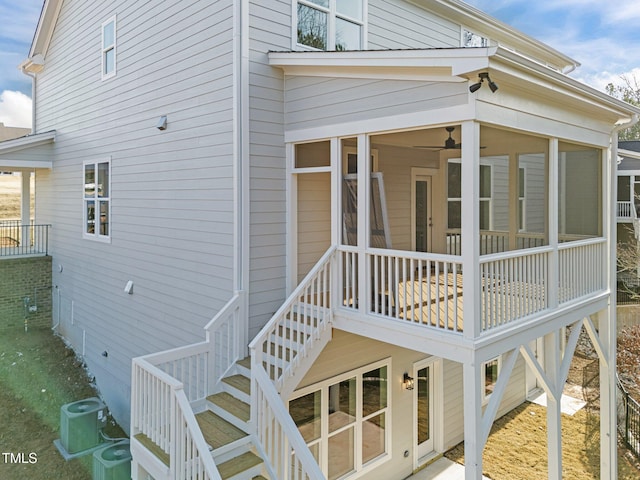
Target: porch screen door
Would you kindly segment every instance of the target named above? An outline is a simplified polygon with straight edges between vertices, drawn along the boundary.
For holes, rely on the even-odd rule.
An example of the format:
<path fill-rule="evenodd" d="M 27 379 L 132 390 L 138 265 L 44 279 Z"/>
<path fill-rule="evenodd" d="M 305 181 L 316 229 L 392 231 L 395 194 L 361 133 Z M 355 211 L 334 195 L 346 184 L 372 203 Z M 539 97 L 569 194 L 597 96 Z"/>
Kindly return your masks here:
<path fill-rule="evenodd" d="M 422 367 L 418 367 L 415 378 L 415 386 L 414 390 L 416 410 L 417 458 L 420 459 L 431 453 L 434 449 L 434 427 L 434 410 L 433 406 L 434 402 L 434 391 L 433 393 L 434 382 L 433 363 Z"/>
<path fill-rule="evenodd" d="M 430 251 L 431 243 L 432 212 L 431 197 L 431 176 L 423 175 L 415 175 L 412 191 L 413 193 L 413 200 L 414 250 L 420 252 L 426 252 Z"/>

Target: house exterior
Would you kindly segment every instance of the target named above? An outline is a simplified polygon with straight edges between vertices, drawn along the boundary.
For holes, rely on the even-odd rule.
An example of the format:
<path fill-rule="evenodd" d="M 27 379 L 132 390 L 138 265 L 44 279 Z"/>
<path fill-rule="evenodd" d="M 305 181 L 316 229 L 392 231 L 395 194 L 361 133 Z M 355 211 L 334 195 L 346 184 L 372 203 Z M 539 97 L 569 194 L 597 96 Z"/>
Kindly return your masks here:
<path fill-rule="evenodd" d="M 131 434 L 134 478 L 404 478 L 457 443 L 464 441 L 466 479 L 481 479 L 483 448 L 493 421 L 537 391 L 546 391 L 549 479 L 562 477 L 560 398 L 580 329 L 584 326 L 599 354 L 601 373 L 601 478 L 616 478 L 614 254 L 617 131 L 634 123 L 640 110 L 581 84 L 567 75 L 578 62 L 457 0 L 303 0 L 259 2 L 240 0 L 162 2 L 46 0 L 24 72 L 34 77 L 34 132 L 18 144 L 0 144 L 0 160 L 35 170 L 37 222 L 51 223 L 54 327 L 84 358 L 114 416 Z"/>
<path fill-rule="evenodd" d="M 635 256 L 630 253 L 636 248 L 640 234 L 640 225 L 638 217 L 638 193 L 640 193 L 640 141 L 621 141 L 619 143 L 617 199 L 617 239 L 619 258 L 618 273 L 617 277 L 618 283 L 618 303 L 636 303 L 635 293 L 639 285 L 637 268 L 631 268 Z"/>

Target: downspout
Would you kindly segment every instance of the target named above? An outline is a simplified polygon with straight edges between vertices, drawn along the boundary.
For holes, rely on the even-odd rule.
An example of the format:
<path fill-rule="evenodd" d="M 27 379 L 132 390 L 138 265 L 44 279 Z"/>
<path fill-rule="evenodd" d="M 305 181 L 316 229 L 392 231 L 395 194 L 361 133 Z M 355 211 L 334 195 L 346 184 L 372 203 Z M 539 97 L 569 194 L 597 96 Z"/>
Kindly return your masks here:
<path fill-rule="evenodd" d="M 235 30 L 234 35 L 234 73 L 235 79 L 233 88 L 234 104 L 234 111 L 235 189 L 236 221 L 235 232 L 234 293 L 240 293 L 243 314 L 241 318 L 245 319 L 244 332 L 240 339 L 240 346 L 245 354 L 249 339 L 249 320 L 247 288 L 249 280 L 249 259 L 250 255 L 249 242 L 249 210 L 250 206 L 249 197 L 250 170 L 249 141 L 249 0 L 235 0 L 234 5 Z"/>

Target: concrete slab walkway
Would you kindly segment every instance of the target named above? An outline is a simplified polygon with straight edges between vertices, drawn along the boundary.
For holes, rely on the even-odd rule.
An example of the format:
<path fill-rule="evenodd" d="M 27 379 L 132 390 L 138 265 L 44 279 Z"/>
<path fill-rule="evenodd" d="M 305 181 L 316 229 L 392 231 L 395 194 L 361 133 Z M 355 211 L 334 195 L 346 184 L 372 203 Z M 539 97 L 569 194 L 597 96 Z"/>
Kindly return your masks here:
<path fill-rule="evenodd" d="M 464 466 L 450 460 L 445 457 L 441 457 L 441 458 L 408 478 L 405 480 L 464 480 L 465 476 L 465 471 Z M 486 477 L 482 476 L 484 480 L 491 480 Z"/>

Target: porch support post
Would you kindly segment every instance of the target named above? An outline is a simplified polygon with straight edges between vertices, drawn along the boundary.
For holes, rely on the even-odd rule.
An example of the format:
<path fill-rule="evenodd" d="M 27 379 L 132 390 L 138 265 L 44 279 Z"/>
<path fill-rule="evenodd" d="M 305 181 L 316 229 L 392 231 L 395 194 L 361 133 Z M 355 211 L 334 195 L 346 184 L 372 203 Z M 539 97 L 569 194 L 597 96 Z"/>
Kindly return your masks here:
<path fill-rule="evenodd" d="M 558 256 L 558 247 L 559 237 L 558 233 L 559 223 L 559 181 L 558 138 L 552 138 L 549 142 L 548 205 L 548 219 L 549 245 L 552 249 L 549 259 L 548 271 L 549 273 L 549 281 L 546 287 L 546 292 L 548 300 L 547 307 L 551 309 L 556 308 L 558 304 L 559 268 Z"/>
<path fill-rule="evenodd" d="M 561 405 L 562 385 L 559 385 L 560 361 L 560 350 L 558 329 L 544 336 L 544 347 L 545 355 L 544 359 L 546 375 L 549 381 L 551 392 L 547 391 L 547 419 L 548 453 L 548 480 L 562 480 L 562 455 L 561 422 Z"/>
<path fill-rule="evenodd" d="M 600 479 L 605 480 L 615 480 L 617 476 L 617 412 L 616 395 L 617 391 L 616 380 L 616 332 L 615 317 L 613 313 L 614 307 L 610 306 L 597 314 L 599 335 L 604 352 L 604 358 L 600 358 L 599 367 L 600 397 Z"/>
<path fill-rule="evenodd" d="M 480 298 L 479 234 L 479 174 L 480 156 L 479 152 L 480 134 L 480 127 L 478 123 L 473 121 L 462 122 L 461 133 L 462 142 L 461 163 L 461 185 L 462 189 L 461 208 L 461 250 L 464 273 L 463 278 L 463 301 L 464 321 L 463 336 L 470 339 L 476 338 L 481 333 Z"/>
<path fill-rule="evenodd" d="M 21 215 L 21 226 L 22 224 L 20 244 L 23 247 L 30 247 L 30 173 L 27 169 L 20 172 L 22 177 L 21 194 L 21 205 L 20 209 Z"/>
<path fill-rule="evenodd" d="M 357 136 L 357 162 L 358 166 L 357 173 L 357 206 L 358 210 L 357 215 L 357 220 L 358 262 L 358 308 L 360 313 L 364 314 L 368 313 L 370 300 L 368 293 L 370 286 L 368 271 L 368 263 L 366 260 L 366 250 L 368 246 L 369 238 L 370 212 L 370 159 L 368 139 L 364 133 Z"/>
<path fill-rule="evenodd" d="M 287 183 L 286 198 L 288 222 L 287 223 L 289 230 L 288 235 L 286 235 L 287 242 L 286 246 L 289 269 L 286 276 L 286 294 L 288 297 L 297 284 L 297 278 L 298 274 L 297 270 L 298 260 L 297 255 L 298 235 L 297 214 L 298 202 L 297 204 L 298 180 L 298 176 L 292 173 L 295 160 L 295 144 L 288 143 L 286 146 L 286 173 Z"/>
<path fill-rule="evenodd" d="M 482 480 L 482 455 L 484 447 L 484 438 L 482 424 L 482 384 L 481 380 L 482 370 L 482 364 L 479 358 L 474 353 L 472 360 L 463 364 L 464 399 L 464 446 L 465 480 Z"/>

